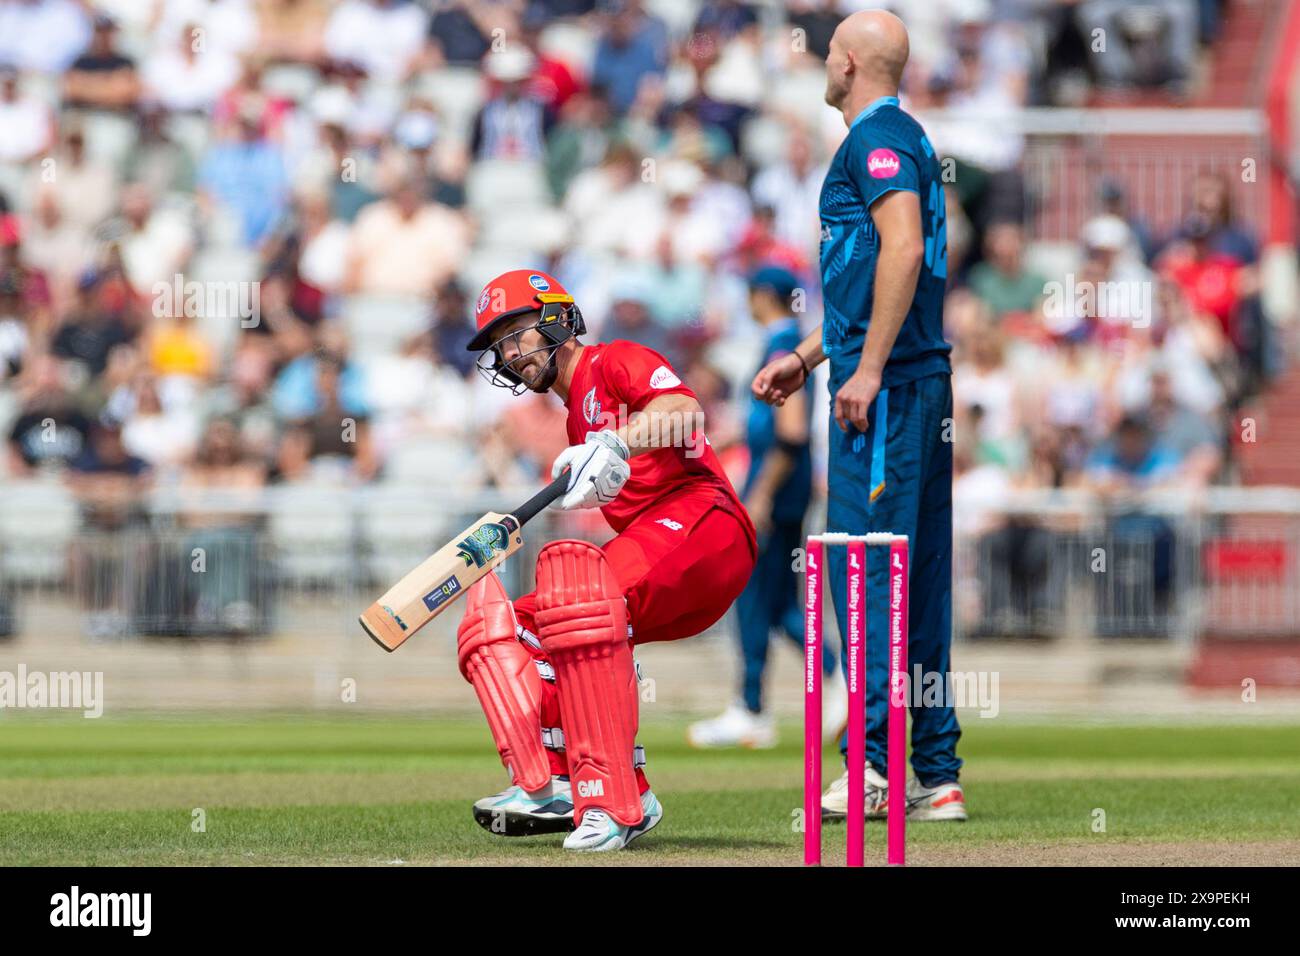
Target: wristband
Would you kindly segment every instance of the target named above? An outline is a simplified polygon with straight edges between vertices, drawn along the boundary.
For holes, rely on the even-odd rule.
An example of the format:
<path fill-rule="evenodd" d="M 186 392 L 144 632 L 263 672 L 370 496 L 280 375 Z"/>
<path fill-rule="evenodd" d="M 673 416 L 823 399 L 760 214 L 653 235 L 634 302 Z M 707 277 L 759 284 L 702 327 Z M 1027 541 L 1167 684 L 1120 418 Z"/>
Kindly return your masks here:
<path fill-rule="evenodd" d="M 804 372 L 804 384 L 811 379 L 811 372 L 806 362 L 801 354 L 796 349 L 792 352 L 800 362 Z"/>

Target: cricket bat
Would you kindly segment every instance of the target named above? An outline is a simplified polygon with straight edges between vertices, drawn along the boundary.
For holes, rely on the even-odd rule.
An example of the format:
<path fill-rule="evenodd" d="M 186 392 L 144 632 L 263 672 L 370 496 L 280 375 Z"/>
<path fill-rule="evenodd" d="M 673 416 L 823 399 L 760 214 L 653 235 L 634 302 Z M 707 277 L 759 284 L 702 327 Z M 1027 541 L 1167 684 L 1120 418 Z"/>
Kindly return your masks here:
<path fill-rule="evenodd" d="M 401 579 L 359 617 L 360 625 L 374 641 L 389 652 L 393 651 L 448 607 L 469 588 L 523 545 L 521 527 L 565 492 L 570 478 L 567 470 L 536 495 L 509 514 L 487 513 Z"/>

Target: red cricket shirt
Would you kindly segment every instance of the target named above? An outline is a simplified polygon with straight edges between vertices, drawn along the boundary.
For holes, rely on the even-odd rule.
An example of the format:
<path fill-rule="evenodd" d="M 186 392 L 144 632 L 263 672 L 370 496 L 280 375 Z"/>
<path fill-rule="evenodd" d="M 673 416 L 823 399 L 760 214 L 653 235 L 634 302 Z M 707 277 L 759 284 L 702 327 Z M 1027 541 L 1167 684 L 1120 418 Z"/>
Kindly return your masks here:
<path fill-rule="evenodd" d="M 691 524 L 709 508 L 717 506 L 741 516 L 743 523 L 753 535 L 751 523 L 703 430 L 701 421 L 686 420 L 674 424 L 672 445 L 631 458 L 631 476 L 614 501 L 600 510 L 614 531 L 622 532 L 640 515 L 672 503 L 678 506 L 669 520 Z M 582 351 L 570 385 L 566 426 L 571 444 L 582 444 L 589 432 L 620 427 L 655 398 L 662 395 L 680 394 L 697 397 L 658 352 L 637 343 L 619 340 L 588 346 Z"/>

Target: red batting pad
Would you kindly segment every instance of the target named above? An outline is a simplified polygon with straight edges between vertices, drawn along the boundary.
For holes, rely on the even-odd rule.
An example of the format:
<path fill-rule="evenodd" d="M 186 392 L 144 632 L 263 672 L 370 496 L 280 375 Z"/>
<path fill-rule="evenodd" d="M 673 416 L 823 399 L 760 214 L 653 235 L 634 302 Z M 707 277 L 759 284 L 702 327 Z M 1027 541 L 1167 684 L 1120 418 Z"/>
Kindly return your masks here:
<path fill-rule="evenodd" d="M 542 682 L 531 654 L 517 639 L 512 605 L 496 573 L 492 571 L 470 587 L 466 597 L 466 610 L 458 629 L 458 654 L 461 673 L 474 687 L 502 761 L 515 784 L 529 791 L 537 791 L 550 782 L 549 762 L 541 738 L 540 707 Z"/>
<path fill-rule="evenodd" d="M 644 817 L 632 761 L 638 720 L 638 696 L 634 665 L 628 636 L 626 604 L 621 589 L 601 549 L 584 541 L 562 540 L 545 545 L 538 557 L 536 591 L 538 636 L 555 669 L 577 825 L 586 808 L 599 807 L 621 824 L 632 826 Z"/>

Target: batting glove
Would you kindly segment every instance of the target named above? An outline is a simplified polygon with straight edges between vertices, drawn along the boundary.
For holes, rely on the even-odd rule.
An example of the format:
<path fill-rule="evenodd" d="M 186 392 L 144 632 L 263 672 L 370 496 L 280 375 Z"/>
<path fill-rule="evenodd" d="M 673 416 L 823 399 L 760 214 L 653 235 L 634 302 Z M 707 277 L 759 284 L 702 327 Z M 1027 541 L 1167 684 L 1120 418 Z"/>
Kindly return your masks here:
<path fill-rule="evenodd" d="M 567 493 L 557 504 L 561 510 L 574 510 L 601 507 L 613 501 L 630 476 L 629 449 L 625 442 L 612 430 L 589 432 L 584 444 L 567 447 L 554 461 L 551 478 L 556 478 L 567 467 L 571 470 Z"/>

